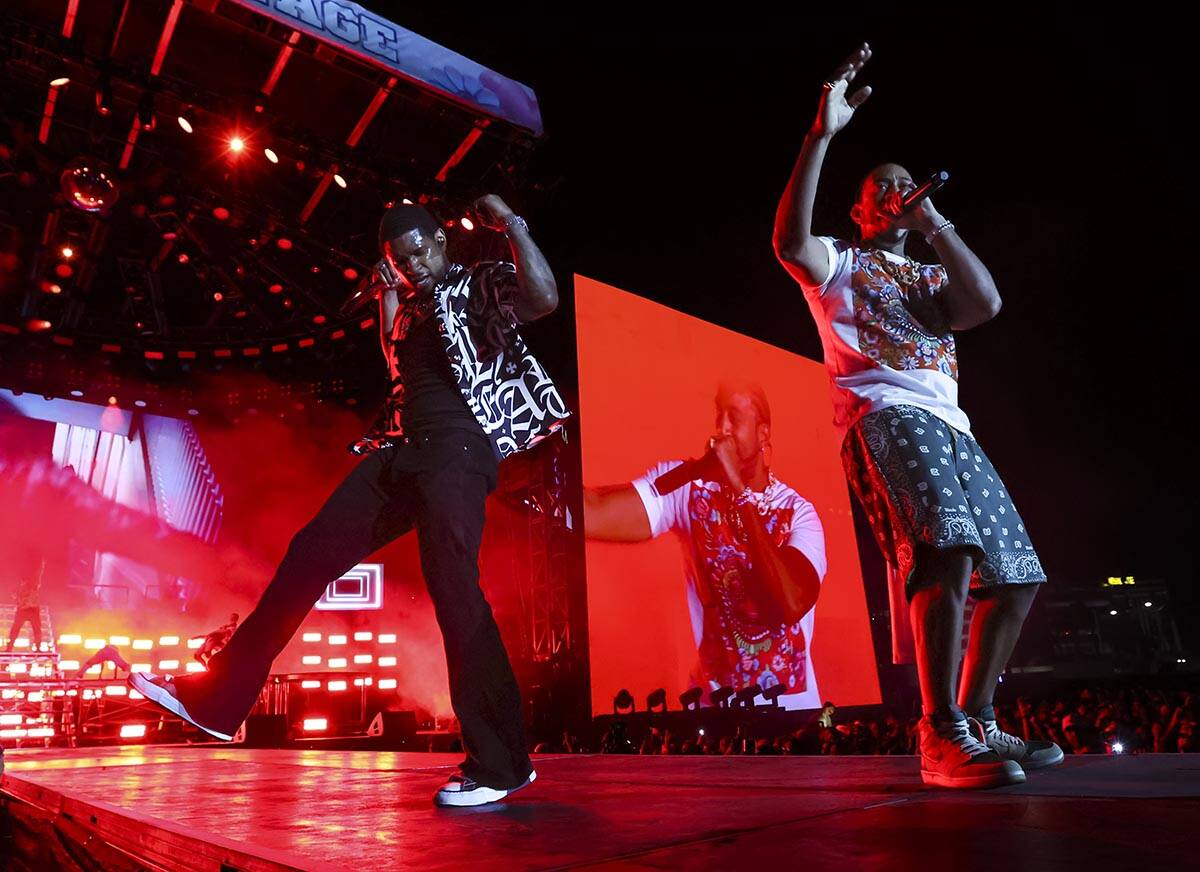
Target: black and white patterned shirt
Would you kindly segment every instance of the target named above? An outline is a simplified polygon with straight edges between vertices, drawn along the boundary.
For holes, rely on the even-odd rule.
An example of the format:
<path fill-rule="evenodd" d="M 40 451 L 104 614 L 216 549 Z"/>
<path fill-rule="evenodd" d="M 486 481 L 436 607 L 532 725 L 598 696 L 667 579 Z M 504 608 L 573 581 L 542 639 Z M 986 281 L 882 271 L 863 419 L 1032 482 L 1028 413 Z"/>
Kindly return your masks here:
<path fill-rule="evenodd" d="M 385 406 L 371 430 L 350 449 L 356 453 L 365 453 L 394 444 L 404 433 L 401 421 L 405 388 L 399 364 L 398 346 L 426 316 L 437 318 L 439 332 L 453 377 L 471 411 L 501 458 L 525 449 L 559 429 L 571 413 L 543 366 L 531 354 L 516 328 L 518 321 L 514 308 L 518 289 L 515 266 L 507 262 L 485 262 L 469 268 L 454 263 L 428 300 L 403 300 L 382 346 L 391 378 Z"/>

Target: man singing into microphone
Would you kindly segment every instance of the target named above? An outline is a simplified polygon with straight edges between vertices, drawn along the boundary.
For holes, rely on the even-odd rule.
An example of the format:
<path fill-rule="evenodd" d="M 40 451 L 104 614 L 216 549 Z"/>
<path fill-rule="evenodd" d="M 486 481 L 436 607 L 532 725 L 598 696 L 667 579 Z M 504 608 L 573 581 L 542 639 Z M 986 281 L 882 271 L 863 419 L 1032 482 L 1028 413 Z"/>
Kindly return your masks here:
<path fill-rule="evenodd" d="M 802 288 L 821 335 L 832 391 L 836 425 L 846 433 L 841 456 L 850 482 L 865 510 L 889 565 L 895 661 L 917 663 L 924 713 L 920 726 L 921 777 L 927 783 L 951 787 L 985 787 L 1024 781 L 1024 769 L 1051 765 L 1063 759 L 1061 749 L 1049 742 L 1025 742 L 998 729 L 992 706 L 993 691 L 1045 573 L 1007 490 L 970 431 L 970 421 L 957 404 L 957 363 L 953 333 L 988 322 L 1000 309 L 1000 299 L 990 273 L 927 198 L 905 210 L 904 195 L 916 187 L 908 171 L 893 163 L 880 164 L 863 179 L 850 215 L 859 228 L 859 242 L 812 235 L 811 222 L 820 171 L 828 145 L 870 95 L 869 86 L 848 94 L 848 86 L 872 54 L 865 44 L 827 81 L 815 123 L 808 134 L 778 209 L 773 245 L 780 260 Z M 904 251 L 910 231 L 921 233 L 942 264 L 919 264 Z M 977 599 L 961 680 L 955 685 L 967 592 Z"/>
<path fill-rule="evenodd" d="M 768 457 L 771 447 L 771 413 L 762 387 L 750 384 L 724 384 L 716 394 L 716 431 L 700 461 L 659 463 L 630 484 L 584 489 L 585 535 L 601 540 L 639 542 L 670 532 L 680 538 L 686 563 L 687 601 L 698 653 L 691 681 L 709 692 L 725 685 L 737 690 L 757 683 L 763 690 L 782 684 L 779 706 L 792 709 L 819 708 L 821 703 L 811 656 L 815 606 L 827 565 L 822 524 L 813 506 L 771 473 Z"/>
<path fill-rule="evenodd" d="M 129 682 L 143 695 L 218 738 L 229 739 L 252 708 L 274 661 L 328 585 L 378 549 L 415 527 L 423 573 L 445 641 L 452 706 L 460 721 L 466 756 L 460 770 L 434 795 L 437 805 L 468 806 L 497 801 L 534 779 L 523 728 L 519 689 L 490 607 L 479 585 L 478 557 L 485 517 L 485 499 L 496 484 L 498 459 L 526 448 L 560 427 L 568 413 L 560 395 L 517 331 L 517 325 L 550 314 L 559 302 L 554 275 L 523 221 L 497 195 L 487 195 L 474 204 L 480 225 L 506 235 L 513 261 L 460 266 L 448 257 L 446 232 L 422 206 L 399 204 L 385 212 L 378 233 L 384 259 L 377 268 L 383 352 L 391 379 L 388 399 L 376 427 L 350 448 L 364 458 L 294 539 L 255 609 L 208 663 L 208 673 L 174 678 L 134 673 Z"/>

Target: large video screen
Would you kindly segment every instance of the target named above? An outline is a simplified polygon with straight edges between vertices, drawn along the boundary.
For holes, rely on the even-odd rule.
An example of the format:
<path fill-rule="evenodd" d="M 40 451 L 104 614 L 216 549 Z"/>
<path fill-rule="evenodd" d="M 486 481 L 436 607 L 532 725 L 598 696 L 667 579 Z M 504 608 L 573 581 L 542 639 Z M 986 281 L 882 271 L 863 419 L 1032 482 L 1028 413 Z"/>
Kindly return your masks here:
<path fill-rule="evenodd" d="M 705 705 L 714 691 L 760 686 L 788 709 L 818 709 L 826 699 L 841 705 L 878 704 L 880 695 L 856 541 L 823 365 L 587 278 L 575 276 L 592 699 L 593 714 L 612 713 L 617 692 L 628 689 L 640 711 L 653 691 L 663 688 L 672 709 L 681 693 L 700 687 Z M 679 471 L 680 461 L 698 461 Z"/>

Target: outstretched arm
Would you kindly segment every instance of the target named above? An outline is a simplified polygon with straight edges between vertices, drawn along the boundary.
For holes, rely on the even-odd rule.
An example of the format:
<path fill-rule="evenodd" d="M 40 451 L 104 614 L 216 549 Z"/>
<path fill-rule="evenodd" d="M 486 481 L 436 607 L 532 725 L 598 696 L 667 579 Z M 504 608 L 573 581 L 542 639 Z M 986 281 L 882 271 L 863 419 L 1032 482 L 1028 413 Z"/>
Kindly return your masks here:
<path fill-rule="evenodd" d="M 651 538 L 650 520 L 641 499 L 632 484 L 627 483 L 596 488 L 584 487 L 584 519 L 585 535 L 589 538 L 613 541 L 633 542 L 644 541 Z"/>
<path fill-rule="evenodd" d="M 789 181 L 778 206 L 773 240 L 777 257 L 796 279 L 806 285 L 819 285 L 825 281 L 828 271 L 828 256 L 825 248 L 812 232 L 812 214 L 820 173 L 828 146 L 833 136 L 842 129 L 871 94 L 871 87 L 863 87 L 849 95 L 849 85 L 871 56 L 871 48 L 865 43 L 839 66 L 830 80 L 826 82 L 815 122 L 807 135 Z"/>

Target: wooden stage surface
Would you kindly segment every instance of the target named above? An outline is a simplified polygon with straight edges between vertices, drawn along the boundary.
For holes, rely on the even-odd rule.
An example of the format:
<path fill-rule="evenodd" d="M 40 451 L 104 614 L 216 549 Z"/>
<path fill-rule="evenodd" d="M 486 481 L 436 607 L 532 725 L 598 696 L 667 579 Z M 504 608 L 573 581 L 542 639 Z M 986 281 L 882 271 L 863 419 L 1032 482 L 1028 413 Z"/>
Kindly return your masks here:
<path fill-rule="evenodd" d="M 474 809 L 439 809 L 430 797 L 459 759 L 453 755 L 372 751 L 266 750 L 206 745 L 9 751 L 0 791 L 15 820 L 18 807 L 128 859 L 130 868 L 205 870 L 348 869 L 546 869 L 618 866 L 647 869 L 971 869 L 1038 870 L 1175 869 L 1193 863 L 1200 843 L 1200 755 L 1076 757 L 1046 772 L 1032 772 L 1026 785 L 974 793 L 923 787 L 912 757 L 760 757 L 545 755 L 534 758 L 539 780 L 507 802 Z"/>

